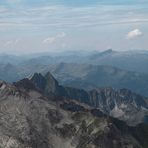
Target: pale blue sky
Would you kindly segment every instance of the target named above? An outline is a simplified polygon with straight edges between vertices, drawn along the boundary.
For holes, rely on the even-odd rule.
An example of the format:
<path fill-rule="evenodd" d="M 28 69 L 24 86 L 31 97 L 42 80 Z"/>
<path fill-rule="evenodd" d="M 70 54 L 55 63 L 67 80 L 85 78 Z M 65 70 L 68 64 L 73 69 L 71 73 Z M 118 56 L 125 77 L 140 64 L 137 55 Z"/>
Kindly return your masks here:
<path fill-rule="evenodd" d="M 34 0 L 0 0 L 0 52 L 13 53 L 45 52 L 50 51 L 77 50 L 104 50 L 110 48 L 117 50 L 121 50 L 142 49 L 148 50 L 148 46 L 147 42 L 148 36 L 148 0 L 123 0 L 101 0 Z"/>

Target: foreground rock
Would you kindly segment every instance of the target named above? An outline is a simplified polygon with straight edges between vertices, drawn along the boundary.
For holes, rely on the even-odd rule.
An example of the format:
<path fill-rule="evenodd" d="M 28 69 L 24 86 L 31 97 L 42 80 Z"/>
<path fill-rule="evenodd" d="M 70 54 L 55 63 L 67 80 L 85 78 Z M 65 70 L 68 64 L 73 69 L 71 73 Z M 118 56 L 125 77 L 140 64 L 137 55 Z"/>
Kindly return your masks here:
<path fill-rule="evenodd" d="M 148 129 L 147 125 L 139 125 L 135 127 L 128 127 L 125 123 L 113 118 L 107 116 L 98 110 L 89 107 L 73 101 L 72 102 L 61 97 L 50 97 L 46 98 L 37 90 L 35 86 L 31 85 L 30 88 L 33 88 L 27 90 L 20 87 L 8 84 L 4 82 L 0 82 L 0 147 L 11 148 L 52 148 L 120 148 L 141 148 L 145 148 L 148 146 L 147 137 L 148 133 Z"/>

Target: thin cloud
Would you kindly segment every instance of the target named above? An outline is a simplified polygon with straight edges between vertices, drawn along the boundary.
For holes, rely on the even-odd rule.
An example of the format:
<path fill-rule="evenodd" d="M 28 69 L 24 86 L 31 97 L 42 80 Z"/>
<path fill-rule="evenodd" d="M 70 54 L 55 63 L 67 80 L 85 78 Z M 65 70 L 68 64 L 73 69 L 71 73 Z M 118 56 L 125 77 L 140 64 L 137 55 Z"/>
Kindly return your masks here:
<path fill-rule="evenodd" d="M 66 36 L 66 33 L 65 32 L 61 32 L 61 33 L 57 35 L 57 38 L 62 38 Z"/>
<path fill-rule="evenodd" d="M 131 31 L 127 34 L 127 39 L 132 39 L 142 36 L 143 34 L 139 29 L 135 29 Z"/>
<path fill-rule="evenodd" d="M 12 4 L 16 3 L 20 3 L 22 1 L 20 0 L 6 0 L 6 2 Z"/>
<path fill-rule="evenodd" d="M 15 39 L 17 40 L 10 40 L 5 42 L 4 46 L 10 46 L 15 45 L 19 43 L 20 39 Z"/>
<path fill-rule="evenodd" d="M 81 8 L 71 8 L 59 5 L 49 6 L 48 4 L 47 6 L 33 7 L 34 8 L 17 9 L 5 8 L 4 10 L 4 7 L 0 9 L 0 13 L 2 11 L 0 14 L 1 19 L 0 26 L 2 26 L 3 24 L 3 28 L 10 29 L 8 28 L 13 29 L 14 26 L 18 29 L 27 29 L 29 28 L 34 29 L 35 27 L 40 29 L 47 27 L 53 27 L 54 29 L 69 28 L 77 27 L 78 28 L 87 27 L 91 27 L 104 25 L 129 24 L 134 23 L 132 24 L 143 23 L 148 23 L 148 21 L 147 14 L 142 11 L 144 9 L 140 8 L 138 10 L 133 6 L 127 7 L 127 8 L 122 6 L 122 7 L 109 6 L 101 9 L 100 8 L 99 6 L 94 6 Z M 14 3 L 14 1 L 18 1 L 19 3 L 19 0 L 12 0 Z M 11 24 L 9 25 L 5 25 L 6 24 Z M 130 12 L 130 16 L 129 14 L 128 12 Z"/>
<path fill-rule="evenodd" d="M 66 33 L 64 32 L 62 32 L 58 34 L 54 37 L 49 37 L 43 40 L 42 43 L 47 44 L 53 44 L 55 42 L 57 41 L 55 40 L 66 37 Z"/>
<path fill-rule="evenodd" d="M 56 38 L 54 37 L 49 37 L 45 39 L 44 38 L 43 43 L 47 44 L 51 44 L 55 42 Z"/>

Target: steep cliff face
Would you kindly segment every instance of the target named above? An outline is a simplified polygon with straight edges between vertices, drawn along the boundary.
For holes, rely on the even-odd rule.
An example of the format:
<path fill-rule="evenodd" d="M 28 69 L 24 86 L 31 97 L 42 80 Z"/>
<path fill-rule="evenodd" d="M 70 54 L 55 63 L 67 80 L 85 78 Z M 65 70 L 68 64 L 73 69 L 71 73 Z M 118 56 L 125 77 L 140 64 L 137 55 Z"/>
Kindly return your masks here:
<path fill-rule="evenodd" d="M 137 127 L 128 127 L 125 123 L 118 120 L 105 115 L 100 111 L 96 109 L 92 109 L 75 101 L 66 100 L 62 98 L 57 101 L 50 97 L 46 98 L 39 92 L 35 89 L 24 89 L 19 85 L 16 86 L 8 84 L 4 82 L 0 82 L 0 143 L 0 147 L 15 148 L 24 148 L 28 147 L 33 148 L 99 148 L 97 147 L 104 148 L 123 148 L 127 147 L 128 148 L 132 147 L 137 148 L 147 148 L 147 126 L 145 131 L 145 135 L 142 135 L 141 130 L 142 132 L 141 124 Z M 140 137 L 139 138 L 138 133 L 141 133 Z M 145 139 L 142 137 L 145 136 Z M 139 129 L 136 131 L 135 129 Z"/>
<path fill-rule="evenodd" d="M 144 120 L 145 117 L 148 113 L 148 105 L 145 98 L 126 89 L 116 90 L 115 90 L 111 88 L 105 88 L 101 89 L 95 90 L 90 91 L 90 97 L 92 101 L 92 103 L 91 101 L 92 106 L 98 107 L 100 110 L 109 115 L 125 121 L 129 124 L 132 125 L 139 123 Z"/>
<path fill-rule="evenodd" d="M 56 94 L 57 95 L 62 95 L 60 94 L 61 88 L 58 83 L 58 82 L 50 73 L 49 71 L 45 76 L 43 76 L 39 73 L 35 73 L 31 79 L 30 80 L 34 83 L 36 87 L 40 89 L 44 94 L 48 95 L 52 95 Z"/>
<path fill-rule="evenodd" d="M 82 89 L 76 89 L 76 88 L 60 86 L 54 77 L 48 72 L 44 77 L 40 74 L 35 74 L 31 79 L 31 80 L 35 85 L 37 88 L 41 89 L 43 93 L 47 96 L 52 96 L 50 95 L 57 96 L 62 96 L 69 99 L 76 100 L 82 103 L 84 103 L 93 107 L 98 108 L 104 113 L 122 120 L 126 121 L 128 124 L 133 125 L 143 122 L 148 114 L 148 103 L 145 97 L 143 97 L 126 89 L 122 89 L 118 90 L 111 88 L 100 88 L 89 91 L 86 91 Z"/>

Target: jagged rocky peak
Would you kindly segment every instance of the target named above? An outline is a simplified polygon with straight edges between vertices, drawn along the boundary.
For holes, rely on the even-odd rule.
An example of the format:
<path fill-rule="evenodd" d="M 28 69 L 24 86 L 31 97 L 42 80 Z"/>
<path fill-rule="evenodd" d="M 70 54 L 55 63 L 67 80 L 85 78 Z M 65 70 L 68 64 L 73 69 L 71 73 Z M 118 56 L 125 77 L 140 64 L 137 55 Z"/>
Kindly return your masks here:
<path fill-rule="evenodd" d="M 56 79 L 52 76 L 50 72 L 46 73 L 44 77 L 43 75 L 39 73 L 35 73 L 30 80 L 36 85 L 36 87 L 43 91 L 45 94 L 56 94 L 59 88 L 59 85 Z"/>
<path fill-rule="evenodd" d="M 45 91 L 48 95 L 48 93 L 53 93 L 54 94 L 58 93 L 59 89 L 59 85 L 57 80 L 52 76 L 50 72 L 46 72 L 48 73 L 45 75 L 46 84 Z"/>
<path fill-rule="evenodd" d="M 30 80 L 36 85 L 36 88 L 37 86 L 40 90 L 44 91 L 46 84 L 46 80 L 44 76 L 40 73 L 35 73 Z"/>
<path fill-rule="evenodd" d="M 50 82 L 54 83 L 55 85 L 59 85 L 58 82 L 53 76 L 50 72 L 47 72 L 45 75 L 45 79 Z"/>
<path fill-rule="evenodd" d="M 35 73 L 32 77 L 28 78 L 25 78 L 17 82 L 13 83 L 16 87 L 21 88 L 28 90 L 37 90 L 41 92 L 45 95 L 49 95 L 50 96 L 51 94 L 58 95 L 59 93 L 60 87 L 57 81 L 50 73 L 49 71 L 47 74 L 46 73 L 44 77 L 41 73 Z"/>
<path fill-rule="evenodd" d="M 30 77 L 32 78 L 28 78 L 32 81 L 43 81 L 45 79 L 44 76 L 40 73 L 35 73 Z"/>
<path fill-rule="evenodd" d="M 40 73 L 34 73 L 32 77 L 29 79 L 34 79 L 43 78 L 43 75 Z"/>
<path fill-rule="evenodd" d="M 96 95 L 105 102 L 106 105 L 109 105 L 110 103 L 111 108 L 109 109 L 111 109 L 117 105 L 118 107 L 121 106 L 121 108 L 127 109 L 130 104 L 130 108 L 131 108 L 135 107 L 133 108 L 139 109 L 143 108 L 148 109 L 148 105 L 146 101 L 148 99 L 144 97 L 131 91 L 127 89 L 121 89 L 119 90 L 111 88 L 102 88 L 95 90 L 97 91 Z"/>

